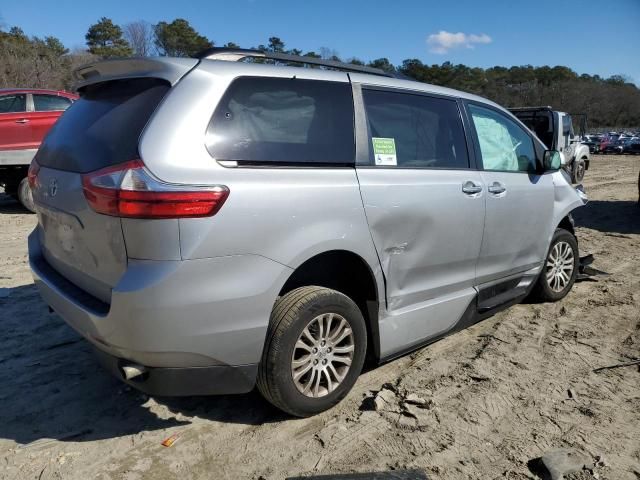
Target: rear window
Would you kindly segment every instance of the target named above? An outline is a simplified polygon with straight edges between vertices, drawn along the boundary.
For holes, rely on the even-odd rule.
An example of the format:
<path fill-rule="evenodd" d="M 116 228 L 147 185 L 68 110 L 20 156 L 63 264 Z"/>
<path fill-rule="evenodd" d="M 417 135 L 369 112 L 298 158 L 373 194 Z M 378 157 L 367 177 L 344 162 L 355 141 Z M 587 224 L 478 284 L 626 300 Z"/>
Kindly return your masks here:
<path fill-rule="evenodd" d="M 354 154 L 353 103 L 350 84 L 346 83 L 286 78 L 242 77 L 233 82 L 218 105 L 207 131 L 207 150 L 217 160 L 230 160 L 249 165 L 256 164 L 354 164 Z"/>
<path fill-rule="evenodd" d="M 61 96 L 33 94 L 33 99 L 35 111 L 60 111 L 65 110 L 72 104 L 71 100 L 65 97 Z"/>
<path fill-rule="evenodd" d="M 81 94 L 81 98 L 72 105 L 55 124 L 43 142 L 37 155 L 37 162 L 43 166 L 62 170 L 85 173 L 138 158 L 138 144 L 139 138 L 152 113 L 170 88 L 168 83 L 155 79 L 145 78 L 113 81 L 89 86 Z"/>

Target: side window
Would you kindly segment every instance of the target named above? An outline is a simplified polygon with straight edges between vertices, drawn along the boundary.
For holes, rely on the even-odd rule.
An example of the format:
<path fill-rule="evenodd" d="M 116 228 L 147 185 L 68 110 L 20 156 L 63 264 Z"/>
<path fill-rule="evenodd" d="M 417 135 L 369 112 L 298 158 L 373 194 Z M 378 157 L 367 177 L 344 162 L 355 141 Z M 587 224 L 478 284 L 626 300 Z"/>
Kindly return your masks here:
<path fill-rule="evenodd" d="M 26 112 L 26 94 L 13 94 L 9 95 L 0 96 L 0 113 L 11 113 Z"/>
<path fill-rule="evenodd" d="M 574 135 L 572 121 L 570 116 L 566 115 L 562 116 L 563 136 L 573 138 Z"/>
<path fill-rule="evenodd" d="M 363 89 L 363 94 L 369 129 L 372 163 L 381 166 L 458 169 L 469 167 L 469 163 L 463 128 L 457 101 L 407 93 Z"/>
<path fill-rule="evenodd" d="M 353 102 L 350 83 L 331 82 L 290 78 L 242 77 L 232 83 L 218 105 L 207 130 L 206 148 L 216 160 L 232 160 L 248 164 L 280 163 L 285 164 L 354 164 L 355 158 Z"/>
<path fill-rule="evenodd" d="M 493 110 L 475 105 L 469 103 L 468 107 L 472 117 L 478 137 L 484 170 L 523 172 L 536 172 L 536 157 L 532 138 L 524 129 L 507 117 Z"/>
<path fill-rule="evenodd" d="M 59 111 L 66 110 L 71 104 L 71 100 L 65 97 L 52 95 L 33 94 L 33 98 L 35 111 Z"/>

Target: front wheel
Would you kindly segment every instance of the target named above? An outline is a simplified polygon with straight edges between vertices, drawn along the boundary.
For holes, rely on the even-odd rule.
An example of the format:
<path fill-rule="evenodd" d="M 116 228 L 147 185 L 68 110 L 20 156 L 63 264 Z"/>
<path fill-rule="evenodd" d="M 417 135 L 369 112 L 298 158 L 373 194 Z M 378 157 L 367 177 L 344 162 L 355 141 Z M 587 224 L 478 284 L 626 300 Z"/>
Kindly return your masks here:
<path fill-rule="evenodd" d="M 584 159 L 576 159 L 573 164 L 572 173 L 572 183 L 581 183 L 584 177 L 586 169 L 586 164 Z"/>
<path fill-rule="evenodd" d="M 350 298 L 335 290 L 313 286 L 294 289 L 278 299 L 272 312 L 265 347 L 259 368 L 257 386 L 262 395 L 276 407 L 294 416 L 307 417 L 331 408 L 343 399 L 353 386 L 362 369 L 367 347 L 367 335 L 363 316 L 358 307 Z"/>
<path fill-rule="evenodd" d="M 533 291 L 532 296 L 541 301 L 557 301 L 565 297 L 571 289 L 577 276 L 579 264 L 579 254 L 577 241 L 574 235 L 565 229 L 558 228 L 554 233 L 544 265 Z"/>

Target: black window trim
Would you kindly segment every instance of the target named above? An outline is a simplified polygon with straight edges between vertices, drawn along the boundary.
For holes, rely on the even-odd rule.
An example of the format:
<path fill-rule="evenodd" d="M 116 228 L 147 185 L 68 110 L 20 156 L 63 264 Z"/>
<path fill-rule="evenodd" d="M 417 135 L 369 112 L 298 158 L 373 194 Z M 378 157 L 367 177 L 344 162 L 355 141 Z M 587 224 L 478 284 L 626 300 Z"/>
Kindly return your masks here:
<path fill-rule="evenodd" d="M 225 168 L 260 169 L 299 169 L 303 170 L 312 169 L 338 169 L 343 170 L 348 168 L 354 169 L 357 164 L 357 133 L 356 131 L 357 115 L 355 107 L 355 99 L 352 88 L 350 89 L 352 98 L 352 115 L 354 137 L 353 138 L 353 160 L 347 163 L 334 163 L 279 161 L 245 161 L 217 159 L 210 153 L 206 140 L 206 136 L 215 115 L 216 111 L 226 94 L 235 82 L 241 79 L 286 79 L 307 80 L 326 83 L 352 85 L 349 75 L 347 73 L 345 81 L 328 80 L 311 78 L 299 78 L 295 76 L 241 75 L 233 77 L 225 87 L 219 101 L 215 106 L 207 124 L 205 130 L 205 141 L 204 146 L 210 157 L 216 161 L 219 165 Z"/>
<path fill-rule="evenodd" d="M 475 171 L 479 170 L 473 145 L 469 134 L 470 130 L 463 106 L 459 97 L 420 90 L 372 84 L 367 84 L 352 82 L 356 121 L 356 167 L 386 170 L 427 170 L 450 171 Z M 456 102 L 462 126 L 468 160 L 468 166 L 463 168 L 419 166 L 382 166 L 373 164 L 371 160 L 369 124 L 364 103 L 363 90 L 371 90 L 442 99 Z"/>
<path fill-rule="evenodd" d="M 538 175 L 542 173 L 541 167 L 544 150 L 526 125 L 515 116 L 509 112 L 508 114 L 504 111 L 490 104 L 464 98 L 462 102 L 472 136 L 474 150 L 477 161 L 478 169 L 487 172 Z M 511 121 L 521 128 L 531 141 L 534 149 L 536 165 L 536 172 L 526 171 L 500 170 L 488 170 L 484 168 L 478 136 L 475 126 L 472 119 L 472 114 L 467 106 L 472 105 L 490 110 Z"/>

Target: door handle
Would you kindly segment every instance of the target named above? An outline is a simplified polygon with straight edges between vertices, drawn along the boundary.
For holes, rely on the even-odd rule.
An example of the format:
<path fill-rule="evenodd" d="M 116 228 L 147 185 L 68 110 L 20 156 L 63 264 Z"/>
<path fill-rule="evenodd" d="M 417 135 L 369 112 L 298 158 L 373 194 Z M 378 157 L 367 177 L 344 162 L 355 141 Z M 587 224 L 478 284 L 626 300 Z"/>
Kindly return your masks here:
<path fill-rule="evenodd" d="M 488 188 L 488 191 L 493 194 L 497 195 L 505 192 L 507 190 L 506 189 L 505 185 L 501 183 L 496 181 L 497 182 L 493 182 Z"/>
<path fill-rule="evenodd" d="M 16 120 L 15 123 L 20 124 L 25 124 L 29 122 L 29 121 L 30 120 L 22 118 L 24 119 L 22 119 Z"/>
<path fill-rule="evenodd" d="M 469 180 L 464 182 L 462 186 L 462 190 L 465 194 L 472 195 L 480 193 L 482 191 L 482 187 L 480 184 L 476 184 L 475 182 Z"/>

